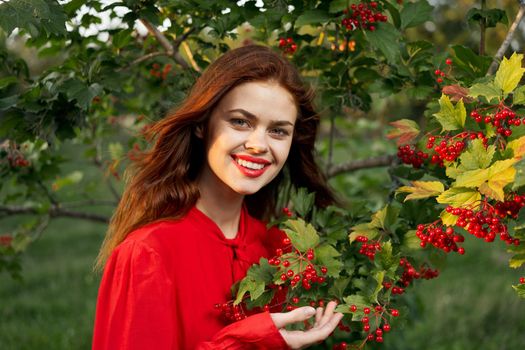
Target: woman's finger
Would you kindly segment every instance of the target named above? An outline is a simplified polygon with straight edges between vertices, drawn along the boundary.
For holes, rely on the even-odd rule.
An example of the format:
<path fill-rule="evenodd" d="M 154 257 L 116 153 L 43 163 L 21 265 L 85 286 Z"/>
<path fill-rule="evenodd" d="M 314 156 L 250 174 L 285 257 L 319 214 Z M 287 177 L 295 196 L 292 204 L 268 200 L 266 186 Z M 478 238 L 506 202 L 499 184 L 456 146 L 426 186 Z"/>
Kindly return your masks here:
<path fill-rule="evenodd" d="M 327 305 L 324 311 L 323 315 L 318 324 L 319 327 L 322 327 L 332 316 L 337 304 L 335 301 L 330 301 Z"/>
<path fill-rule="evenodd" d="M 316 312 L 315 308 L 308 306 L 304 306 L 306 307 L 301 307 L 286 313 L 272 313 L 270 314 L 275 324 L 278 329 L 285 327 L 286 325 L 306 320 L 312 317 Z"/>
<path fill-rule="evenodd" d="M 308 346 L 313 345 L 319 342 L 324 340 L 332 333 L 339 323 L 343 317 L 343 314 L 339 313 L 332 314 L 332 316 L 327 320 L 323 326 L 311 329 L 307 331 L 288 331 L 282 328 L 280 331 L 287 344 L 293 349 L 301 349 Z"/>
<path fill-rule="evenodd" d="M 323 315 L 323 309 L 322 307 L 318 307 L 316 310 L 316 314 L 314 327 L 316 327 L 318 326 L 321 319 Z"/>

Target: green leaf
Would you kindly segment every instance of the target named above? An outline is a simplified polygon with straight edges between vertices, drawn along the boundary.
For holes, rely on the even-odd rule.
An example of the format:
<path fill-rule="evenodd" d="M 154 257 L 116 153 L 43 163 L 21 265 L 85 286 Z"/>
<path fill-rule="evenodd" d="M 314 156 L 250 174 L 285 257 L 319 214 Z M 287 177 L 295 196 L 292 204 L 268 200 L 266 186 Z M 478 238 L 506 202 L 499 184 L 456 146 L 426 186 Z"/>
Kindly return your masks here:
<path fill-rule="evenodd" d="M 419 1 L 406 3 L 402 10 L 400 14 L 401 18 L 401 28 L 403 29 L 416 26 L 425 22 L 433 19 L 432 15 L 433 7 L 425 0 L 421 0 Z"/>
<path fill-rule="evenodd" d="M 444 186 L 441 182 L 437 181 L 411 181 L 412 186 L 403 186 L 397 189 L 396 192 L 405 192 L 410 193 L 405 199 L 404 201 L 418 199 L 426 198 L 440 195 L 444 190 Z"/>
<path fill-rule="evenodd" d="M 350 233 L 349 238 L 350 243 L 351 243 L 356 240 L 357 236 L 363 236 L 368 238 L 369 239 L 373 239 L 379 235 L 379 230 L 370 223 L 364 223 L 355 226 L 351 228 L 352 232 Z"/>
<path fill-rule="evenodd" d="M 245 277 L 240 283 L 239 288 L 239 292 L 238 290 L 237 296 L 234 302 L 234 305 L 238 305 L 242 301 L 245 294 L 250 292 L 250 300 L 254 300 L 264 293 L 265 287 L 265 282 L 255 280 L 249 277 Z"/>
<path fill-rule="evenodd" d="M 331 16 L 326 12 L 322 10 L 312 10 L 306 11 L 298 17 L 296 21 L 295 20 L 295 25 L 296 27 L 300 27 L 306 25 L 319 24 L 328 22 L 331 18 Z"/>
<path fill-rule="evenodd" d="M 524 298 L 525 300 L 525 284 L 520 284 L 518 285 L 514 285 L 512 286 L 517 293 L 520 298 Z"/>
<path fill-rule="evenodd" d="M 485 28 L 490 28 L 495 27 L 499 23 L 508 24 L 508 19 L 506 15 L 505 11 L 496 8 L 490 9 L 485 9 L 471 8 L 467 13 L 466 17 L 469 22 L 478 22 L 483 19 Z"/>
<path fill-rule="evenodd" d="M 525 264 L 525 254 L 520 254 L 513 256 L 509 261 L 509 266 L 512 268 L 518 268 Z"/>
<path fill-rule="evenodd" d="M 452 104 L 448 96 L 443 93 L 439 101 L 440 111 L 434 115 L 442 127 L 442 131 L 450 131 L 464 128 L 466 117 L 466 112 L 462 99 L 457 103 L 455 107 Z"/>
<path fill-rule="evenodd" d="M 83 177 L 83 173 L 80 171 L 74 171 L 66 176 L 65 176 L 57 178 L 52 184 L 52 188 L 55 192 L 66 186 L 70 186 L 76 184 L 77 184 L 82 181 Z"/>
<path fill-rule="evenodd" d="M 381 228 L 385 230 L 389 230 L 396 221 L 399 214 L 399 208 L 392 205 L 387 205 L 373 215 L 372 214 L 372 219 L 371 224 L 377 228 Z"/>
<path fill-rule="evenodd" d="M 1 78 L 0 79 L 0 89 L 2 89 L 13 84 L 18 82 L 18 78 L 15 76 L 9 76 Z"/>
<path fill-rule="evenodd" d="M 494 99 L 497 99 L 499 102 L 502 98 L 502 90 L 496 86 L 494 82 L 489 82 L 487 83 L 478 83 L 473 85 L 469 90 L 469 96 L 475 98 L 482 96 L 486 98 L 489 103 Z"/>
<path fill-rule="evenodd" d="M 407 119 L 403 119 L 389 123 L 389 124 L 396 128 L 387 134 L 387 138 L 392 139 L 397 138 L 397 146 L 408 144 L 419 135 L 420 131 L 419 126 L 415 121 Z"/>
<path fill-rule="evenodd" d="M 330 3 L 329 9 L 329 13 L 336 13 L 341 12 L 346 9 L 352 4 L 356 4 L 359 3 L 359 0 L 332 0 Z"/>
<path fill-rule="evenodd" d="M 75 78 L 71 78 L 63 83 L 60 87 L 61 92 L 65 93 L 69 101 L 76 100 L 79 107 L 85 110 L 89 107 L 94 97 L 98 96 L 102 91 L 102 87 L 98 84 L 92 84 L 89 86 L 83 82 Z"/>
<path fill-rule="evenodd" d="M 6 110 L 16 105 L 18 101 L 19 96 L 17 95 L 14 95 L 10 96 L 3 98 L 0 99 L 0 110 Z"/>
<path fill-rule="evenodd" d="M 0 4 L 0 25 L 8 35 L 16 28 L 21 28 L 26 30 L 33 36 L 38 36 L 41 32 L 45 32 L 49 35 L 66 35 L 65 23 L 67 19 L 62 7 L 54 1 L 36 0 L 11 0 Z"/>
<path fill-rule="evenodd" d="M 525 85 L 523 85 L 514 90 L 513 95 L 513 104 L 524 105 L 525 105 Z"/>
<path fill-rule="evenodd" d="M 490 145 L 486 150 L 481 139 L 476 139 L 471 141 L 466 151 L 463 152 L 459 158 L 463 169 L 468 170 L 484 169 L 490 166 L 492 160 L 495 153 L 495 145 Z"/>
<path fill-rule="evenodd" d="M 377 253 L 374 261 L 377 267 L 382 270 L 388 271 L 392 269 L 396 269 L 398 265 L 399 259 L 393 255 L 393 250 L 391 241 L 387 241 L 381 244 L 381 250 Z"/>
<path fill-rule="evenodd" d="M 113 142 L 108 145 L 108 147 L 111 159 L 114 160 L 120 160 L 124 155 L 124 149 L 121 143 L 117 142 Z"/>
<path fill-rule="evenodd" d="M 410 250 L 418 250 L 421 248 L 420 244 L 421 240 L 416 236 L 416 230 L 410 230 L 405 233 L 405 234 L 403 238 L 403 247 L 404 247 Z"/>
<path fill-rule="evenodd" d="M 509 59 L 504 57 L 496 74 L 495 79 L 495 86 L 503 90 L 504 94 L 507 94 L 511 92 L 516 88 L 520 81 L 525 71 L 522 67 L 523 54 L 517 54 L 515 51 Z"/>
<path fill-rule="evenodd" d="M 293 208 L 297 215 L 301 217 L 305 217 L 309 214 L 313 207 L 315 200 L 315 193 L 308 193 L 307 189 L 303 187 L 298 189 L 292 196 L 291 200 Z"/>
<path fill-rule="evenodd" d="M 465 206 L 476 203 L 481 199 L 481 195 L 477 190 L 468 188 L 460 187 L 453 187 L 448 190 L 444 192 L 436 199 L 438 203 L 443 204 L 448 204 L 454 207 L 460 207 Z"/>
<path fill-rule="evenodd" d="M 287 235 L 290 239 L 293 246 L 300 251 L 303 252 L 307 251 L 310 248 L 315 248 L 319 242 L 319 237 L 314 227 L 310 224 L 306 224 L 304 220 L 300 219 L 295 220 L 287 220 L 284 224 L 287 228 L 284 229 Z"/>
<path fill-rule="evenodd" d="M 318 265 L 324 266 L 328 269 L 327 274 L 328 276 L 336 278 L 339 277 L 340 272 L 344 264 L 337 258 L 342 255 L 332 246 L 328 244 L 324 244 L 315 249 L 315 254 Z"/>
<path fill-rule="evenodd" d="M 344 294 L 344 292 L 350 281 L 350 278 L 337 278 L 331 286 L 328 291 L 328 294 L 334 297 L 339 300 L 343 300 Z"/>
<path fill-rule="evenodd" d="M 399 61 L 400 53 L 398 42 L 400 35 L 399 31 L 395 27 L 389 23 L 385 23 L 381 22 L 383 23 L 378 23 L 375 31 L 367 31 L 366 35 L 371 45 L 382 52 L 389 63 L 393 64 Z"/>
<path fill-rule="evenodd" d="M 356 294 L 352 295 L 350 295 L 344 298 L 343 299 L 345 303 L 338 306 L 336 309 L 337 312 L 348 313 L 350 313 L 349 307 L 352 305 L 356 306 L 359 312 L 356 312 L 352 314 L 356 316 L 363 315 L 362 311 L 365 307 L 369 307 L 371 305 L 370 304 L 364 296 Z M 354 319 L 354 317 L 351 318 Z"/>

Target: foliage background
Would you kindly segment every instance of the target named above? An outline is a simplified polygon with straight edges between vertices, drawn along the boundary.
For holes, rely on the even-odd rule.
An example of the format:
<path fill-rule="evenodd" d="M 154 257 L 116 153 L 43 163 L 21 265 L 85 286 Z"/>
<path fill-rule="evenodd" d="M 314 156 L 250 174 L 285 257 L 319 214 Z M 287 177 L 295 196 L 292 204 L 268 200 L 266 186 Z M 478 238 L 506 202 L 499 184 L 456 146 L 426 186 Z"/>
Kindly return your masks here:
<path fill-rule="evenodd" d="M 79 76 L 90 74 L 98 58 L 103 68 L 97 72 L 112 93 L 102 97 L 97 106 L 90 103 L 97 94 L 80 97 L 84 102 L 70 107 L 85 113 L 67 113 L 67 101 L 56 100 L 58 94 L 42 95 L 38 113 L 56 113 L 60 101 L 64 118 L 55 125 L 44 123 L 41 136 L 53 140 L 55 147 L 51 162 L 57 168 L 33 178 L 2 179 L 1 196 L 5 204 L 12 195 L 26 204 L 49 205 L 48 193 L 37 186 L 39 178 L 52 195 L 67 203 L 82 204 L 82 209 L 94 215 L 109 216 L 113 200 L 111 187 L 119 193 L 123 182 L 111 173 L 115 170 L 121 174 L 124 164 L 118 161 L 137 140 L 133 136 L 151 119 L 158 118 L 180 98 L 195 76 L 189 68 L 180 66 L 170 57 L 159 56 L 156 61 L 162 66 L 172 63 L 174 73 L 164 80 L 151 78 L 151 62 L 147 62 L 132 72 L 118 70 L 127 53 L 150 47 L 152 52 L 159 45 L 151 36 L 132 37 L 130 31 L 118 35 L 122 48 L 111 46 L 102 54 L 89 50 L 89 46 L 109 43 L 105 37 L 82 37 L 78 28 L 67 34 L 85 50 L 63 55 L 67 47 L 62 38 L 53 38 L 46 46 L 47 35 L 41 36 L 41 41 L 25 42 L 21 35 L 0 33 L 3 56 L 1 79 L 9 76 L 4 67 L 17 67 L 15 60 L 22 58 L 27 64 L 26 85 L 50 71 L 60 74 L 75 71 Z M 7 273 L 0 274 L 0 348 L 5 349 L 47 348 L 52 349 L 86 349 L 90 347 L 93 317 L 99 277 L 91 272 L 91 267 L 105 230 L 105 224 L 71 218 L 51 219 L 45 231 L 32 236 L 21 261 L 23 281 L 11 279 Z M 518 279 L 519 271 L 508 270 L 505 249 L 487 249 L 483 242 L 467 242 L 468 255 L 449 257 L 439 279 L 420 283 L 403 296 L 410 307 L 409 322 L 385 337 L 384 349 L 521 349 L 525 344 L 525 303 L 516 297 L 509 285 Z M 326 108 L 319 144 L 320 161 L 326 164 L 329 157 L 330 115 L 337 114 L 332 161 L 335 165 L 351 159 L 361 159 L 395 153 L 395 143 L 385 140 L 389 121 L 402 118 L 422 119 L 424 103 L 404 93 L 375 93 L 371 97 L 370 108 L 365 111 L 354 108 L 337 110 Z M 406 31 L 406 36 L 413 40 L 427 39 L 436 45 L 436 52 L 446 52 L 451 45 L 461 44 L 476 49 L 479 41 L 479 27 L 465 22 L 465 13 L 480 1 L 433 1 L 432 20 Z M 364 202 L 371 211 L 381 207 L 387 197 L 391 184 L 386 168 L 372 168 L 343 174 L 331 179 L 332 185 L 349 200 L 354 209 Z M 236 38 L 226 36 L 218 39 L 199 33 L 188 44 L 196 64 L 204 65 L 228 46 L 235 47 L 251 39 L 276 47 L 277 36 L 242 25 Z M 31 224 L 33 229 L 41 224 L 41 215 L 18 215 L 1 216 L 1 233 L 18 232 L 23 225 Z M 487 31 L 487 53 L 494 54 L 507 32 L 506 25 L 500 24 Z M 504 9 L 511 20 L 518 9 L 517 1 L 487 1 L 488 6 Z M 12 133 L 13 124 L 5 123 L 0 137 L 25 139 L 31 131 L 21 128 Z M 2 101 L 25 86 L 9 83 L 0 89 Z M 522 47 L 524 37 L 521 26 L 511 46 L 517 51 Z M 141 2 L 125 1 L 129 7 L 135 6 L 149 20 L 157 16 L 141 8 Z M 72 17 L 82 2 L 71 0 L 68 16 Z M 107 201 L 111 205 L 90 205 L 87 201 L 94 199 Z M 96 16 L 85 16 L 85 27 L 97 21 Z M 89 128 L 75 120 L 79 115 L 86 116 Z M 220 32 L 222 16 L 210 21 Z M 68 97 L 74 86 L 57 87 Z M 204 23 L 210 14 L 192 13 Z M 180 53 L 185 61 L 192 62 L 183 46 Z M 144 91 L 131 90 L 139 81 Z M 329 105 L 320 92 L 321 106 Z M 0 118 L 9 118 L 2 108 Z M 145 121 L 136 121 L 139 115 L 145 115 Z M 115 80 L 120 86 L 111 86 L 111 80 Z M 203 10 L 209 5 L 199 1 Z M 87 2 L 96 8 L 98 2 Z M 57 28 L 43 27 L 52 32 Z"/>

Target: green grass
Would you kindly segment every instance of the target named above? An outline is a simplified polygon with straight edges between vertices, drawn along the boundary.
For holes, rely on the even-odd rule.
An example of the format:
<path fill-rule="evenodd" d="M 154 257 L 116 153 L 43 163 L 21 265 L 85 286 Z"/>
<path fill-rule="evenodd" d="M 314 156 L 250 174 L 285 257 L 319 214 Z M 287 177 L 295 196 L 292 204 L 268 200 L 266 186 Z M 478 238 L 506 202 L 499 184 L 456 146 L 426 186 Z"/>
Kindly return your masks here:
<path fill-rule="evenodd" d="M 91 345 L 91 337 L 99 277 L 90 271 L 105 230 L 105 225 L 65 219 L 58 219 L 53 221 L 41 238 L 29 247 L 23 258 L 23 273 L 24 281 L 20 283 L 12 280 L 5 274 L 1 275 L 0 296 L 0 349 L 8 350 L 13 349 L 89 349 Z"/>

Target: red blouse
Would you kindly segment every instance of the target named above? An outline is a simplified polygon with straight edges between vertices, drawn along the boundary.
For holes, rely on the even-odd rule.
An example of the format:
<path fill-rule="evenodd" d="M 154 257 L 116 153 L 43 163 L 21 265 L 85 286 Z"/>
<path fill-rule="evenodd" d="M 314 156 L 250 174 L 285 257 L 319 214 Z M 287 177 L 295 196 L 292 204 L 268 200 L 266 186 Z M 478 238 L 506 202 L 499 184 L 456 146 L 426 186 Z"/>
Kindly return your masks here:
<path fill-rule="evenodd" d="M 216 224 L 194 206 L 181 220 L 166 220 L 147 225 L 134 231 L 115 249 L 106 265 L 99 290 L 93 340 L 93 350 L 143 349 L 289 349 L 272 320 L 268 312 L 257 314 L 228 326 L 214 305 L 231 299 L 230 287 L 235 282 L 243 278 L 251 265 L 258 262 L 260 258 L 272 255 L 274 247 L 282 238 L 281 231 L 274 229 L 267 230 L 264 223 L 251 217 L 244 207 L 241 212 L 239 231 L 235 239 L 227 239 Z"/>

